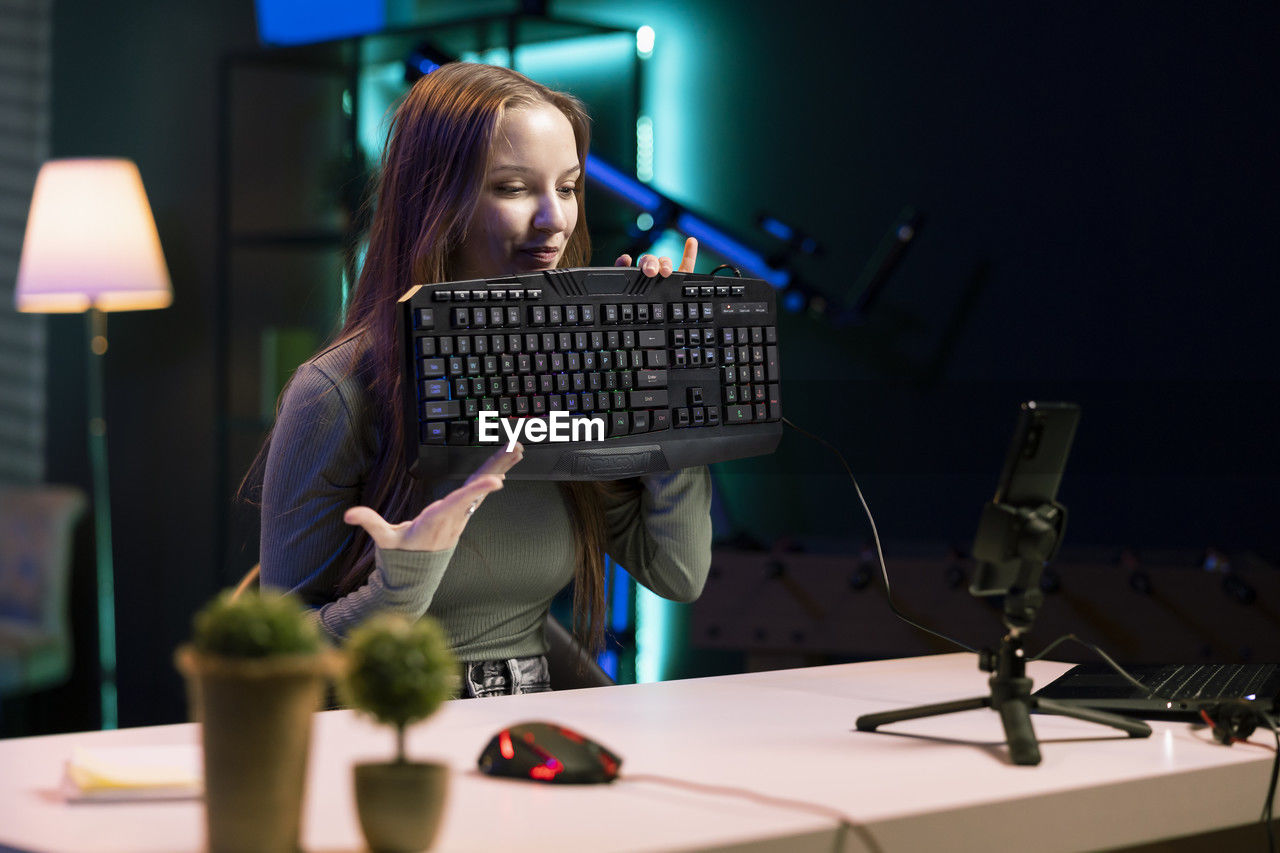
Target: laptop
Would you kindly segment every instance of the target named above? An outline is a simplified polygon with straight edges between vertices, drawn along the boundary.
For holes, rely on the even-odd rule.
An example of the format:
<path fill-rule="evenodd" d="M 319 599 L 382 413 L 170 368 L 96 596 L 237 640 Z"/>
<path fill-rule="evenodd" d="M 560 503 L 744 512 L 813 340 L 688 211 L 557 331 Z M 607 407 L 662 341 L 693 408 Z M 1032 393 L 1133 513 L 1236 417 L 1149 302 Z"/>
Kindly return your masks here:
<path fill-rule="evenodd" d="M 1126 665 L 1125 669 L 1147 688 L 1140 691 L 1105 663 L 1089 663 L 1076 666 L 1039 690 L 1033 695 L 1068 705 L 1074 705 L 1150 719 L 1197 719 L 1201 709 L 1222 701 L 1243 699 L 1257 701 L 1265 712 L 1275 714 L 1280 706 L 1280 664 L 1222 664 Z"/>

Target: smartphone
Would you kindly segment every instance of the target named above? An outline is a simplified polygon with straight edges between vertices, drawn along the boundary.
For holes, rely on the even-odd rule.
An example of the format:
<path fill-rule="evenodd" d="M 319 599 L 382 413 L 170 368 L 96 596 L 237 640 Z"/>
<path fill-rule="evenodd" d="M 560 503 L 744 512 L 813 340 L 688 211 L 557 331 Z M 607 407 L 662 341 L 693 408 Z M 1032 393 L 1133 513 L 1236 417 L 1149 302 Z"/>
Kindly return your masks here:
<path fill-rule="evenodd" d="M 1075 403 L 1030 401 L 1022 404 L 1017 422 L 993 500 L 984 508 L 973 550 L 977 568 L 970 590 L 973 595 L 999 595 L 1028 582 L 1018 551 L 1018 510 L 1036 510 L 1042 507 L 1056 507 L 1057 514 L 1065 514 L 1065 509 L 1056 504 L 1056 497 L 1080 417 L 1080 407 Z M 1059 534 L 1065 523 L 1064 519 L 1059 522 Z"/>

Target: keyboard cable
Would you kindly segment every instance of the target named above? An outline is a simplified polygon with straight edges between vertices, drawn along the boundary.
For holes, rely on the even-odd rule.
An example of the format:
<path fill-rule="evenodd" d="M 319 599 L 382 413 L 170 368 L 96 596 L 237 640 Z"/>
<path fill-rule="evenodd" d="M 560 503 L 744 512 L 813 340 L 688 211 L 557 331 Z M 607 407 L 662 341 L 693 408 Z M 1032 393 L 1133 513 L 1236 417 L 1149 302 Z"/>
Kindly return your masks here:
<path fill-rule="evenodd" d="M 870 526 L 885 587 L 888 606 L 895 616 L 916 628 L 960 647 L 972 653 L 979 654 L 979 650 L 954 638 L 917 623 L 900 611 L 893 599 L 889 578 L 880 539 L 873 515 L 851 468 L 841 452 L 828 441 L 798 426 L 784 416 L 782 423 L 820 444 L 834 454 L 846 472 L 853 486 Z M 1042 659 L 1056 646 L 1068 640 L 1073 640 L 1091 649 L 1133 686 L 1147 693 L 1152 691 L 1135 678 L 1098 646 L 1084 640 L 1073 634 L 1067 634 L 1056 639 L 1038 654 L 1028 657 L 1029 662 Z"/>

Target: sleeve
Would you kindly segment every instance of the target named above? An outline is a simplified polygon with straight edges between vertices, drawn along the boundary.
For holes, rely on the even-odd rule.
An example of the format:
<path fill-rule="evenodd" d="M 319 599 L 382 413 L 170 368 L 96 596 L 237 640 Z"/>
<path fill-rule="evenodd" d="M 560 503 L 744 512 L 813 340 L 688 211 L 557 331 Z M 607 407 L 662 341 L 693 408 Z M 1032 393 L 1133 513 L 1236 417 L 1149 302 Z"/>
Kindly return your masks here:
<path fill-rule="evenodd" d="M 604 499 L 607 535 L 606 552 L 639 582 L 660 596 L 680 602 L 691 602 L 700 595 L 710 569 L 712 529 L 710 516 L 711 483 L 709 470 L 705 465 L 673 472 L 642 476 L 641 489 L 607 494 Z"/>
<path fill-rule="evenodd" d="M 454 550 L 433 552 L 379 551 L 367 584 L 335 600 L 344 550 L 352 544 L 356 529 L 343 522 L 344 510 L 358 504 L 375 449 L 368 419 L 354 416 L 357 406 L 343 383 L 336 382 L 310 362 L 299 369 L 285 393 L 269 447 L 263 479 L 260 556 L 262 585 L 295 592 L 313 610 L 323 630 L 338 638 L 376 612 L 394 610 L 416 619 L 426 612 Z"/>

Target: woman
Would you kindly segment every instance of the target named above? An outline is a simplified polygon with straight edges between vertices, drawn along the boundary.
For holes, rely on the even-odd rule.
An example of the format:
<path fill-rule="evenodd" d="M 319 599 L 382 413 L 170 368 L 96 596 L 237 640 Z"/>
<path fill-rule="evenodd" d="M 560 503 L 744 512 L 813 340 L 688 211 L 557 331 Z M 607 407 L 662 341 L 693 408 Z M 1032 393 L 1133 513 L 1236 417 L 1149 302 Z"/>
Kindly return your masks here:
<path fill-rule="evenodd" d="M 343 327 L 332 344 L 299 369 L 284 393 L 267 453 L 263 483 L 261 563 L 263 584 L 296 591 L 313 607 L 324 630 L 338 637 L 377 611 L 392 610 L 417 618 L 428 611 L 442 622 L 467 673 L 466 695 L 549 690 L 543 630 L 551 598 L 571 580 L 575 582 L 575 629 L 596 648 L 603 640 L 605 551 L 657 594 L 684 602 L 700 593 L 710 563 L 710 477 L 705 467 L 618 483 L 503 482 L 523 450 L 499 451 L 462 485 L 417 482 L 406 474 L 394 312 L 396 300 L 412 284 L 478 278 L 587 264 L 591 252 L 581 208 L 589 122 L 580 102 L 499 67 L 457 64 L 444 66 L 416 83 L 395 113 L 386 148 L 366 260 Z M 670 275 L 672 261 L 643 255 L 639 264 L 647 275 Z M 679 270 L 692 271 L 698 246 L 689 240 Z"/>

